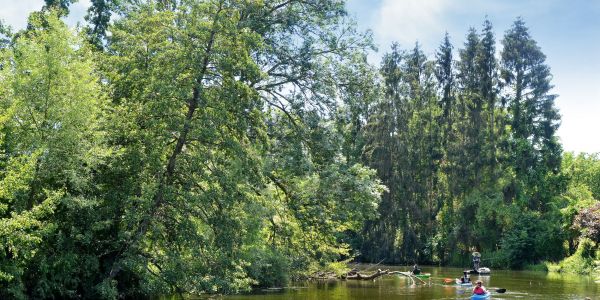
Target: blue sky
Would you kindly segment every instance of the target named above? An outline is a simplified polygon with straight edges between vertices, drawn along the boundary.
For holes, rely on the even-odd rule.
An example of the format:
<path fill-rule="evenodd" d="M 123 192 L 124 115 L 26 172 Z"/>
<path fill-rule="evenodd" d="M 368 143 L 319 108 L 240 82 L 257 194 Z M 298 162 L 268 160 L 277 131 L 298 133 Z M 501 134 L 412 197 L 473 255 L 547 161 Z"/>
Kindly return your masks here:
<path fill-rule="evenodd" d="M 356 18 L 359 28 L 363 30 L 372 29 L 379 52 L 370 55 L 371 62 L 378 64 L 382 53 L 387 52 L 392 41 L 397 41 L 405 48 L 412 47 L 417 40 L 421 43 L 427 55 L 432 57 L 445 32 L 448 31 L 456 50 L 461 47 L 469 27 L 480 28 L 486 16 L 493 23 L 499 47 L 500 39 L 517 16 L 523 17 L 532 35 L 547 56 L 547 62 L 552 69 L 554 90 L 559 96 L 556 103 L 562 116 L 562 124 L 558 132 L 565 150 L 579 152 L 600 152 L 600 0 L 505 0 L 501 1 L 483 0 L 347 0 L 349 13 Z M 15 28 L 21 28 L 25 26 L 28 13 L 41 8 L 44 0 L 0 0 L 0 18 Z M 71 7 L 71 14 L 67 20 L 69 24 L 74 25 L 79 21 L 83 22 L 83 16 L 90 2 L 89 0 L 81 0 Z"/>

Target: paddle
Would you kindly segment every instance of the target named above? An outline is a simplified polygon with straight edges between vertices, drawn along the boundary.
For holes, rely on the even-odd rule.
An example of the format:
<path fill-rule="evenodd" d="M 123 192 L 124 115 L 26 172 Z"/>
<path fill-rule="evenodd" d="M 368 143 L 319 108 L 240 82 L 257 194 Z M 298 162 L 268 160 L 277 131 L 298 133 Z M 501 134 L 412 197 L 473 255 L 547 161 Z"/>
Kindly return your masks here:
<path fill-rule="evenodd" d="M 506 292 L 506 289 L 504 288 L 490 288 L 490 290 L 488 290 L 488 293 L 493 292 L 497 293 L 502 294 Z"/>
<path fill-rule="evenodd" d="M 443 282 L 447 284 L 454 283 L 455 281 L 454 279 L 450 278 L 445 278 L 444 277 Z"/>

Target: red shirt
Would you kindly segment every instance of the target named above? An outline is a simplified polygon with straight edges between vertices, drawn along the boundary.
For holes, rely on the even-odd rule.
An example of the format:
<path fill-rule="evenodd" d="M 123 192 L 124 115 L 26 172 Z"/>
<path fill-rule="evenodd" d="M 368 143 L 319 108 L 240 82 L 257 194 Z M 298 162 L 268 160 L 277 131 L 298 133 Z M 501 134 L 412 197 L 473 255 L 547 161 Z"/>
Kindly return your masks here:
<path fill-rule="evenodd" d="M 481 295 L 485 294 L 485 290 L 481 287 L 480 286 L 476 286 L 473 291 L 474 294 Z"/>

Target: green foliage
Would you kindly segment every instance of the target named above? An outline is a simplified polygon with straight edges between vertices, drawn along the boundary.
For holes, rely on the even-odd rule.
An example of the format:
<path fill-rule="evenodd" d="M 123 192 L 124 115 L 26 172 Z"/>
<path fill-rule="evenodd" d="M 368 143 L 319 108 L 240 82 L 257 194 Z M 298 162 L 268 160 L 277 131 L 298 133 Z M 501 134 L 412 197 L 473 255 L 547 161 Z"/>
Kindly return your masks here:
<path fill-rule="evenodd" d="M 0 49 L 6 48 L 10 43 L 13 35 L 11 28 L 5 24 L 4 24 L 2 20 L 0 20 Z"/>
<path fill-rule="evenodd" d="M 551 269 L 552 271 L 566 273 L 586 274 L 590 274 L 596 265 L 595 264 L 595 260 L 599 258 L 595 254 L 595 249 L 597 249 L 597 244 L 589 239 L 583 238 L 579 243 L 577 250 L 572 256 L 570 256 L 559 263 L 558 265 Z"/>
<path fill-rule="evenodd" d="M 492 267 L 518 268 L 545 260 L 557 261 L 569 251 L 563 247 L 564 240 L 577 237 L 578 231 L 570 226 L 577 210 L 573 205 L 581 205 L 585 187 L 569 186 L 570 175 L 561 172 L 561 148 L 555 135 L 559 118 L 554 105 L 555 95 L 551 94 L 550 73 L 543 54 L 530 35 L 523 21 L 518 18 L 502 40 L 501 56 L 497 57 L 496 44 L 491 23 L 486 19 L 480 34 L 474 27 L 469 30 L 463 48 L 458 50 L 458 60 L 453 61 L 451 39 L 446 35 L 433 61 L 428 61 L 417 45 L 412 51 L 404 51 L 393 45 L 390 53 L 384 55 L 380 71 L 383 96 L 373 104 L 363 132 L 367 142 L 363 147 L 363 160 L 376 171 L 389 190 L 382 198 L 379 220 L 366 222 L 363 236 L 358 239 L 364 259 L 374 262 L 384 259 L 389 263 L 435 262 L 462 265 L 469 264 L 469 253 L 473 251 L 485 252 Z M 568 200 L 562 195 L 572 194 L 576 199 Z"/>
<path fill-rule="evenodd" d="M 361 252 L 367 259 L 377 262 L 384 258 L 388 263 L 412 261 L 423 255 L 421 248 L 433 248 L 431 238 L 435 232 L 434 218 L 442 203 L 438 200 L 443 191 L 443 187 L 436 184 L 440 175 L 439 171 L 441 158 L 441 128 L 436 121 L 442 114 L 435 91 L 436 87 L 433 64 L 428 62 L 418 43 L 411 51 L 405 52 L 394 45 L 391 53 L 384 55 L 381 71 L 383 78 L 384 97 L 374 105 L 365 130 L 368 143 L 364 148 L 364 157 L 368 164 L 377 170 L 378 175 L 389 189 L 389 193 L 385 194 L 379 207 L 380 217 L 377 221 L 367 223 L 365 227 L 366 243 L 361 247 Z"/>
<path fill-rule="evenodd" d="M 2 268 L 2 297 L 19 298 L 28 296 L 40 298 L 73 297 L 78 294 L 93 295 L 93 281 L 100 272 L 96 257 L 100 255 L 94 243 L 99 242 L 95 234 L 99 225 L 98 203 L 91 193 L 94 189 L 91 183 L 96 167 L 105 157 L 106 150 L 100 145 L 102 136 L 98 121 L 105 102 L 89 50 L 58 18 L 54 11 L 33 15 L 28 30 L 17 38 L 11 46 L 2 51 L 2 90 L 0 100 L 2 111 L 0 126 L 2 152 L 1 163 L 0 213 L 3 230 L 0 234 L 2 253 L 0 257 Z"/>
<path fill-rule="evenodd" d="M 98 47 L 102 47 L 108 26 L 113 12 L 116 8 L 118 6 L 119 0 L 91 0 L 91 4 L 85 17 L 85 20 L 90 23 L 90 27 L 86 29 L 87 33 L 90 43 Z"/>
<path fill-rule="evenodd" d="M 282 287 L 289 283 L 290 278 L 289 277 L 292 273 L 290 259 L 282 253 L 278 253 L 275 249 L 268 247 L 262 249 L 258 247 L 254 247 L 248 251 L 248 255 L 247 259 L 248 263 L 247 272 L 249 277 L 255 280 L 254 285 L 260 287 Z"/>
<path fill-rule="evenodd" d="M 531 264 L 525 265 L 523 269 L 528 271 L 543 272 L 548 272 L 549 270 L 549 263 L 540 263 L 538 264 Z"/>
<path fill-rule="evenodd" d="M 114 23 L 108 43 L 104 71 L 113 90 L 113 113 L 108 125 L 110 144 L 119 150 L 106 174 L 106 194 L 120 234 L 113 244 L 120 245 L 107 261 L 109 277 L 116 279 L 123 294 L 135 291 L 145 294 L 186 292 L 195 293 L 236 293 L 254 286 L 281 285 L 305 270 L 322 265 L 349 254 L 348 246 L 341 241 L 345 232 L 356 230 L 366 218 L 374 217 L 381 188 L 372 171 L 354 163 L 348 163 L 340 157 L 339 135 L 319 107 L 328 107 L 327 98 L 335 92 L 336 84 L 322 79 L 337 72 L 347 58 L 355 57 L 353 47 L 359 49 L 369 43 L 357 35 L 340 36 L 335 33 L 343 20 L 342 7 L 335 1 L 287 2 L 276 8 L 274 3 L 206 1 L 168 5 L 152 2 L 140 5 L 124 5 L 122 18 Z M 315 74 L 314 64 L 326 64 L 321 73 Z M 123 182 L 115 182 L 115 178 L 129 178 Z"/>
<path fill-rule="evenodd" d="M 598 163 L 598 158 L 594 155 L 589 155 L 581 154 L 576 156 L 571 153 L 565 153 L 562 165 L 562 177 L 568 180 L 567 189 L 561 196 L 554 201 L 554 205 L 559 208 L 562 215 L 562 227 L 567 239 L 568 249 L 569 254 L 573 254 L 576 250 L 579 237 L 584 233 L 586 227 L 592 226 L 593 222 L 584 226 L 576 225 L 576 218 L 585 210 L 592 207 L 598 202 L 598 198 L 592 191 L 596 186 L 595 182 L 599 172 L 597 167 Z"/>
<path fill-rule="evenodd" d="M 74 3 L 78 1 L 79 0 L 44 0 L 45 4 L 44 9 L 49 10 L 54 10 L 60 15 L 67 15 L 69 12 L 69 6 Z"/>
<path fill-rule="evenodd" d="M 378 69 L 367 62 L 367 50 L 372 47 L 370 34 L 357 32 L 339 0 L 267 1 L 160 1 L 94 0 L 86 18 L 91 26 L 77 35 L 60 20 L 74 1 L 48 1 L 43 11 L 31 14 L 27 29 L 15 34 L 0 25 L 0 298 L 73 298 L 96 299 L 137 298 L 166 294 L 240 293 L 255 287 L 283 286 L 318 269 L 344 273 L 348 261 L 355 258 L 376 262 L 469 264 L 471 250 L 484 252 L 493 267 L 521 268 L 575 254 L 561 264 L 566 268 L 588 268 L 597 240 L 597 204 L 600 175 L 597 155 L 564 155 L 555 135 L 559 119 L 551 92 L 551 75 L 544 56 L 520 18 L 506 34 L 498 58 L 492 24 L 485 20 L 481 33 L 471 28 L 455 61 L 449 35 L 445 36 L 434 61 L 427 58 L 419 45 L 404 51 L 395 43 Z"/>

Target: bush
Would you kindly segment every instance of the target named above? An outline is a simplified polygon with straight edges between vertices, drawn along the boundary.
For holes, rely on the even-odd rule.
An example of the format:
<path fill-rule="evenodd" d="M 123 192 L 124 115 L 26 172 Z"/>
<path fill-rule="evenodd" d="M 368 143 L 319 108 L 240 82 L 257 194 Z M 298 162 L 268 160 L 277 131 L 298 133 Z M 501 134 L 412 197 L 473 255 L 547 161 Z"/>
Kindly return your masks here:
<path fill-rule="evenodd" d="M 249 264 L 246 268 L 246 271 L 249 277 L 255 280 L 255 287 L 281 287 L 286 285 L 289 280 L 290 266 L 290 262 L 288 258 L 276 250 L 268 248 L 266 249 L 255 249 L 252 251 L 248 251 L 253 254 L 250 259 Z"/>
<path fill-rule="evenodd" d="M 523 269 L 529 271 L 544 272 L 548 272 L 549 269 L 548 264 L 550 263 L 545 262 L 544 263 L 534 264 L 529 264 L 525 265 Z"/>
<path fill-rule="evenodd" d="M 595 265 L 595 254 L 596 243 L 586 238 L 582 238 L 580 242 L 576 252 L 571 256 L 565 259 L 558 264 L 558 268 L 555 266 L 551 267 L 550 270 L 565 273 L 587 274 L 591 274 L 593 272 Z"/>

